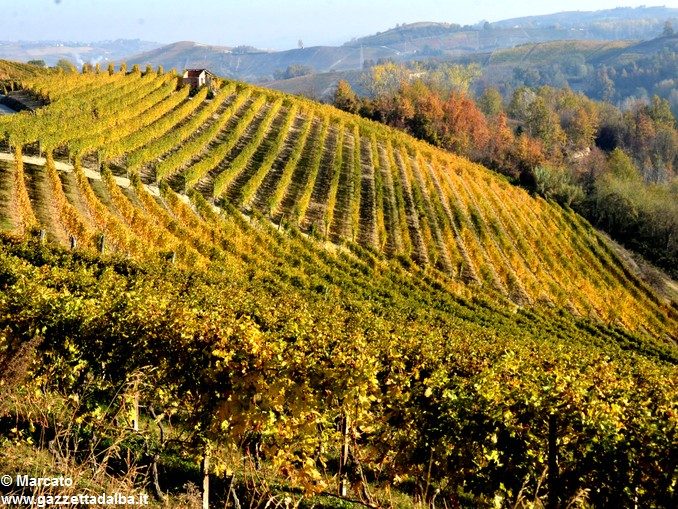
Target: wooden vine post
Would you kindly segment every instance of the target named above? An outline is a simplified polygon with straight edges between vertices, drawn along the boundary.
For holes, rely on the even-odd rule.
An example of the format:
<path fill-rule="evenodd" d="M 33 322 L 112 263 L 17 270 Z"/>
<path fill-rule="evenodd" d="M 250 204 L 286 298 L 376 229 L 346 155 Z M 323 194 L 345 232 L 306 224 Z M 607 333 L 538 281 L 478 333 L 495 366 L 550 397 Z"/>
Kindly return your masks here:
<path fill-rule="evenodd" d="M 201 465 L 202 485 L 202 509 L 209 509 L 209 469 L 210 453 L 209 444 L 206 444 L 204 451 Z"/>
<path fill-rule="evenodd" d="M 547 464 L 548 468 L 547 475 L 548 497 L 548 509 L 557 509 L 559 506 L 559 481 L 558 462 L 557 439 L 557 417 L 555 413 L 549 414 L 548 425 L 548 437 Z"/>
<path fill-rule="evenodd" d="M 349 453 L 350 435 L 349 437 L 350 425 L 350 419 L 347 412 L 343 413 L 341 425 L 342 427 L 342 442 L 339 469 L 339 490 L 338 494 L 343 497 L 347 497 L 348 487 L 348 473 L 347 469 Z"/>
<path fill-rule="evenodd" d="M 139 420 L 140 416 L 139 407 L 139 377 L 138 374 L 135 378 L 133 385 L 133 396 L 132 403 L 133 407 L 132 412 L 132 427 L 133 431 L 138 432 L 139 430 Z"/>

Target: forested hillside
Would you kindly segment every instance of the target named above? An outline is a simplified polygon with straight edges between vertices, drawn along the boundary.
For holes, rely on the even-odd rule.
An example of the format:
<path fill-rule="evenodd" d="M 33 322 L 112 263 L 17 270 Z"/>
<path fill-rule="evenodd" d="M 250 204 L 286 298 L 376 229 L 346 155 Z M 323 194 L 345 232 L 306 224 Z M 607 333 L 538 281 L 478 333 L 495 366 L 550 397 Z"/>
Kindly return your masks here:
<path fill-rule="evenodd" d="M 0 116 L 0 220 L 4 231 L 0 253 L 1 470 L 8 473 L 49 463 L 62 472 L 84 469 L 91 484 L 120 479 L 179 505 L 184 481 L 199 483 L 198 464 L 210 464 L 214 505 L 240 501 L 259 508 L 267 505 L 361 503 L 373 507 L 444 503 L 452 507 L 527 507 L 534 503 L 669 507 L 675 502 L 677 303 L 656 294 L 589 223 L 567 207 L 528 193 L 490 170 L 398 131 L 323 104 L 221 79 L 213 90 L 190 91 L 164 70 L 86 67 L 82 72 L 17 77 L 22 88 L 49 104 L 38 111 Z"/>

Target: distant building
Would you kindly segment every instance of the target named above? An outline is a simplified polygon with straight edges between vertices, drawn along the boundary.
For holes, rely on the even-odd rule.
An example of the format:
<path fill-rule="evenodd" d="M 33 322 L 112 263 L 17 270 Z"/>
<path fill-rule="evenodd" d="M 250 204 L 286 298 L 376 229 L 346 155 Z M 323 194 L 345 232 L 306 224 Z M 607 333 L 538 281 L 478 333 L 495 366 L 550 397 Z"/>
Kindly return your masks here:
<path fill-rule="evenodd" d="M 195 89 L 205 86 L 212 88 L 213 82 L 216 76 L 207 69 L 186 69 L 183 74 L 182 79 L 182 84 L 187 85 Z"/>

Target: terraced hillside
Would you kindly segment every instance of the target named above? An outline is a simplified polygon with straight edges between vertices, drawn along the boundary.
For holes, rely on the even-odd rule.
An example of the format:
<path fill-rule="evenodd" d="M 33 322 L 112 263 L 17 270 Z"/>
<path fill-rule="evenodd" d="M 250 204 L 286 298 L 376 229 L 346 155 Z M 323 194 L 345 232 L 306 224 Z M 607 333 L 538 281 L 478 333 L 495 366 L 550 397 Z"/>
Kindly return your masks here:
<path fill-rule="evenodd" d="M 0 117 L 0 226 L 0 463 L 0 471 L 12 473 L 22 465 L 40 470 L 56 443 L 93 452 L 93 472 L 124 471 L 120 458 L 138 458 L 136 483 L 167 492 L 172 481 L 196 481 L 197 459 L 211 457 L 212 477 L 250 494 L 253 508 L 330 491 L 375 507 L 415 504 L 447 503 L 449 507 L 527 507 L 547 502 L 575 507 L 672 506 L 675 499 L 677 318 L 675 304 L 659 298 L 626 267 L 599 234 L 574 213 L 515 188 L 488 171 L 391 130 L 325 106 L 238 83 L 224 82 L 212 96 L 178 87 L 175 75 L 142 72 L 24 77 L 20 85 L 50 103 L 40 111 Z M 67 468 L 60 452 L 54 468 Z M 40 449 L 40 439 L 55 436 Z"/>
<path fill-rule="evenodd" d="M 664 337 L 676 323 L 669 305 L 659 302 L 646 287 L 628 273 L 598 234 L 577 215 L 513 187 L 487 170 L 388 129 L 325 106 L 242 84 L 226 81 L 209 100 L 205 89 L 191 97 L 172 74 L 125 73 L 48 76 L 24 80 L 23 86 L 52 103 L 37 115 L 23 114 L 2 119 L 7 161 L 28 154 L 46 157 L 46 171 L 29 165 L 4 166 L 7 179 L 14 174 L 12 186 L 6 186 L 2 223 L 19 232 L 40 224 L 52 239 L 65 245 L 73 235 L 81 246 L 95 247 L 97 235 L 106 234 L 109 249 L 142 256 L 156 257 L 158 252 L 175 251 L 183 264 L 206 259 L 185 237 L 155 226 L 171 221 L 163 209 L 143 207 L 149 187 L 128 186 L 127 176 L 151 187 L 164 181 L 181 194 L 195 190 L 216 204 L 227 202 L 246 212 L 254 211 L 333 243 L 352 243 L 389 257 L 400 257 L 428 267 L 457 284 L 478 288 L 519 304 L 552 307 Z M 55 172 L 53 160 L 64 160 L 68 171 Z M 86 179 L 84 169 L 92 170 Z"/>

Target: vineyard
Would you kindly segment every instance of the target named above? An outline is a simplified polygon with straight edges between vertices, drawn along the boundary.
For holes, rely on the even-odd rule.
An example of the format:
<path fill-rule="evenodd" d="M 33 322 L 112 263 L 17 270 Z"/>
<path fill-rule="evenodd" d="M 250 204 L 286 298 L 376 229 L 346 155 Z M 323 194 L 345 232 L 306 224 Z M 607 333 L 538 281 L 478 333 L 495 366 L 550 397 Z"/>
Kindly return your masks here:
<path fill-rule="evenodd" d="M 48 104 L 39 110 L 0 117 L 0 226 L 4 232 L 0 261 L 0 337 L 4 369 L 2 414 L 26 420 L 23 438 L 30 435 L 29 404 L 45 409 L 44 427 L 66 409 L 45 403 L 61 396 L 89 433 L 113 433 L 103 424 L 125 419 L 111 400 L 137 401 L 146 419 L 135 432 L 147 442 L 140 462 L 161 469 L 167 455 L 198 458 L 211 454 L 214 476 L 226 479 L 240 455 L 256 458 L 257 470 L 269 469 L 308 497 L 343 487 L 345 496 L 373 507 L 393 505 L 390 489 L 430 505 L 438 496 L 454 506 L 527 506 L 534 501 L 612 506 L 670 507 L 676 499 L 677 304 L 657 296 L 618 256 L 606 239 L 575 213 L 516 188 L 492 172 L 391 129 L 317 103 L 244 84 L 222 80 L 215 91 L 182 89 L 173 73 L 134 70 L 22 76 L 19 85 Z M 31 372 L 26 391 L 7 392 L 5 384 L 30 352 L 40 361 L 23 369 Z M 240 478 L 241 494 L 255 481 Z"/>

